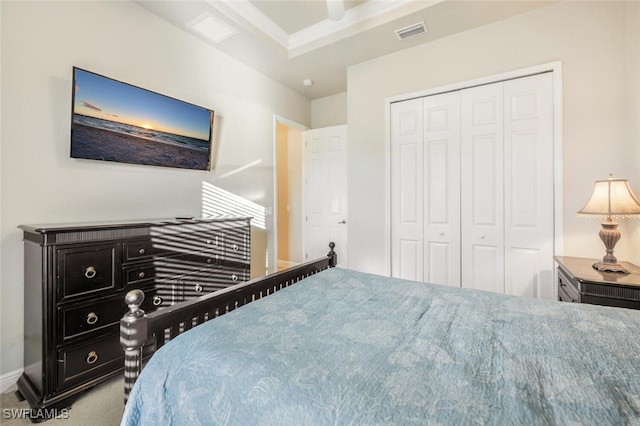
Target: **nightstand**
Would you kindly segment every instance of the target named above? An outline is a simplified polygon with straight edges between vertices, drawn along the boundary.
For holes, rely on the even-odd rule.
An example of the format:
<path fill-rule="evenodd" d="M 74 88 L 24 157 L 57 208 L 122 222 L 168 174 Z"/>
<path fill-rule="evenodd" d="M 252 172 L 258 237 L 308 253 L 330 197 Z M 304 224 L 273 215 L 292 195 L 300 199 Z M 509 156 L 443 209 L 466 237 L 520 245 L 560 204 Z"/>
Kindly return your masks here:
<path fill-rule="evenodd" d="M 640 309 L 640 267 L 628 262 L 620 262 L 631 272 L 627 274 L 608 272 L 599 272 L 591 266 L 601 259 L 597 259 L 557 256 L 554 258 L 558 264 L 558 300 L 576 303 L 585 303 L 634 309 Z"/>

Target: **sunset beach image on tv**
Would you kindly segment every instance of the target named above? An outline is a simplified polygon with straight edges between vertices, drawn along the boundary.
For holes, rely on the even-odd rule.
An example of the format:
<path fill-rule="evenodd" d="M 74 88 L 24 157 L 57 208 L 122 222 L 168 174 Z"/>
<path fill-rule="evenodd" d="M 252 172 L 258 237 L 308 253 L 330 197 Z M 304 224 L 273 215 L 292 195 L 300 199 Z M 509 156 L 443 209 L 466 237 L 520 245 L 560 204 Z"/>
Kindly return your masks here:
<path fill-rule="evenodd" d="M 74 67 L 73 72 L 73 106 L 71 130 L 71 157 L 76 158 L 202 170 L 210 170 L 212 137 L 214 111 Z"/>

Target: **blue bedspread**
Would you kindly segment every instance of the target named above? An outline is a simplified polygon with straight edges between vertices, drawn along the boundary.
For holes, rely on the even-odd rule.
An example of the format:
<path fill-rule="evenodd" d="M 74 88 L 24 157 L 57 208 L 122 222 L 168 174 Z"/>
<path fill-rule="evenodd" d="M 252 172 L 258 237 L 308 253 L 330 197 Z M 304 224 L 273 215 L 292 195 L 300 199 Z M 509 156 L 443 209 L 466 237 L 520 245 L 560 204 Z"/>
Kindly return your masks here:
<path fill-rule="evenodd" d="M 399 280 L 334 268 L 313 276 L 300 283 L 199 326 L 168 343 L 152 357 L 132 391 L 121 423 L 125 425 L 582 425 L 626 424 L 640 426 L 640 311 L 527 299 Z"/>

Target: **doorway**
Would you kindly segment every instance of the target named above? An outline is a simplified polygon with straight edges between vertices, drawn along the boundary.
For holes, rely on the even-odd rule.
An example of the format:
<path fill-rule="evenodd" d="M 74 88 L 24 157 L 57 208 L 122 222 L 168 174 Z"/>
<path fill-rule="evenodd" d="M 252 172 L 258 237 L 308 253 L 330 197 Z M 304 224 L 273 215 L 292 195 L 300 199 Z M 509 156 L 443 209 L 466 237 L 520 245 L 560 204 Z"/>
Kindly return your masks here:
<path fill-rule="evenodd" d="M 276 270 L 281 270 L 301 263 L 303 258 L 303 198 L 302 200 L 304 129 L 300 126 L 276 118 L 275 141 L 276 181 L 275 201 L 276 243 Z"/>

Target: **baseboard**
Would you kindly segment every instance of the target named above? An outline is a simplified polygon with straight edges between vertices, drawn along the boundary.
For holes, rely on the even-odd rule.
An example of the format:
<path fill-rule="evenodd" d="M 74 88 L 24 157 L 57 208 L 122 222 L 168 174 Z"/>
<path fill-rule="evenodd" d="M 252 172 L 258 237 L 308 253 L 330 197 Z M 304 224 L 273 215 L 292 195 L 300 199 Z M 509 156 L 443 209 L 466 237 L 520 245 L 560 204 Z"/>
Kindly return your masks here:
<path fill-rule="evenodd" d="M 16 382 L 23 372 L 23 369 L 19 369 L 14 371 L 13 371 L 0 376 L 0 393 L 5 393 L 15 387 Z"/>

